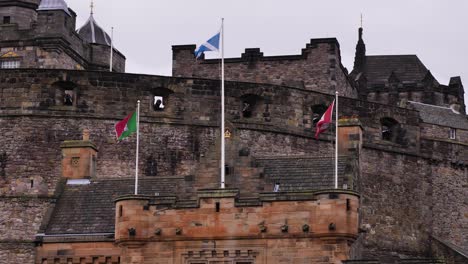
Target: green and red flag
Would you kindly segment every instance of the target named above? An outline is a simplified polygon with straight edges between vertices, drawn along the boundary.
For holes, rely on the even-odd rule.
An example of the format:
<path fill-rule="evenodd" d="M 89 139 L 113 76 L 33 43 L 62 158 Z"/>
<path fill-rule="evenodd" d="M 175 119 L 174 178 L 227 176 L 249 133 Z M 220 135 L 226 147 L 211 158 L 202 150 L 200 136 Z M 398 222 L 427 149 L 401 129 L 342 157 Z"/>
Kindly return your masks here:
<path fill-rule="evenodd" d="M 125 138 L 130 136 L 133 133 L 137 132 L 137 112 L 133 112 L 126 117 L 121 121 L 116 124 L 115 127 L 116 136 L 119 141 Z"/>

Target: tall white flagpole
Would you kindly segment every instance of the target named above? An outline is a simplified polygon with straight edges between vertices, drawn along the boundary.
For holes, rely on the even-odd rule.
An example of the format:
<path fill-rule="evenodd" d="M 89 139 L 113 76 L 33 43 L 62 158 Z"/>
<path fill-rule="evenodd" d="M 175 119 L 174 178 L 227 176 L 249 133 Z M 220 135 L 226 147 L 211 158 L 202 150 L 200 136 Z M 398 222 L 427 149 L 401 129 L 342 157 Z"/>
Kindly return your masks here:
<path fill-rule="evenodd" d="M 225 78 L 224 73 L 224 18 L 222 18 L 221 33 L 221 56 L 222 54 L 221 62 L 221 97 L 221 129 L 220 133 L 221 139 L 221 189 L 225 189 L 225 134 L 224 136 L 225 130 L 225 96 L 224 92 L 225 88 L 224 79 Z"/>
<path fill-rule="evenodd" d="M 338 189 L 338 101 L 339 93 L 340 92 L 336 91 L 336 97 L 335 101 L 336 103 L 335 110 L 336 110 L 335 117 L 336 121 L 335 128 L 335 151 L 335 189 Z"/>
<path fill-rule="evenodd" d="M 111 42 L 110 57 L 110 67 L 109 69 L 111 73 L 113 70 L 113 39 L 114 27 L 112 27 L 111 30 Z"/>
<path fill-rule="evenodd" d="M 138 100 L 137 103 L 137 132 L 136 151 L 136 157 L 135 176 L 135 195 L 138 195 L 138 170 L 139 152 L 139 131 L 140 113 L 140 100 Z"/>

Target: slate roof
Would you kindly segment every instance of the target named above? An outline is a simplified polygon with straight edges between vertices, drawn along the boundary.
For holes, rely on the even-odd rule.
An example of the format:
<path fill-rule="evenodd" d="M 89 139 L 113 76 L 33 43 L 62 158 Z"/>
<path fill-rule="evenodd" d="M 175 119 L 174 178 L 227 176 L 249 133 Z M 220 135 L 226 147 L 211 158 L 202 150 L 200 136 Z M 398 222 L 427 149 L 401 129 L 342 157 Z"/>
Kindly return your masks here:
<path fill-rule="evenodd" d="M 258 158 L 257 161 L 260 167 L 264 167 L 264 175 L 273 183 L 280 183 L 280 191 L 320 190 L 329 189 L 333 189 L 335 185 L 334 180 L 334 160 L 330 157 L 303 157 L 285 157 L 281 158 L 275 157 L 268 157 Z M 345 172 L 349 172 L 348 161 L 346 158 L 342 157 L 339 161 L 338 165 L 339 185 L 340 187 L 345 182 L 344 178 Z"/>
<path fill-rule="evenodd" d="M 468 117 L 463 114 L 458 114 L 448 107 L 444 107 L 415 102 L 410 101 L 409 103 L 415 110 L 419 111 L 421 119 L 425 123 L 433 124 L 443 126 L 455 128 L 468 130 Z"/>
<path fill-rule="evenodd" d="M 77 32 L 80 36 L 81 38 L 90 43 L 99 44 L 104 45 L 111 46 L 111 38 L 97 23 L 94 18 L 93 14 L 91 14 L 89 18 L 82 27 L 77 30 Z"/>
<path fill-rule="evenodd" d="M 421 82 L 427 74 L 428 70 L 416 55 L 377 55 L 375 56 L 366 56 L 366 76 L 369 84 L 383 83 L 389 79 L 393 71 L 395 73 L 397 78 L 402 82 Z"/>
<path fill-rule="evenodd" d="M 67 185 L 57 203 L 51 218 L 48 224 L 45 232 L 47 235 L 60 234 L 80 234 L 103 233 L 114 233 L 114 218 L 115 212 L 114 199 L 120 196 L 134 193 L 134 179 L 102 179 L 93 181 L 88 185 Z M 139 194 L 144 195 L 154 195 L 157 193 L 162 196 L 167 195 L 174 195 L 184 182 L 184 178 L 153 178 L 139 180 Z"/>
<path fill-rule="evenodd" d="M 62 10 L 68 14 L 69 15 L 71 15 L 69 9 L 68 11 L 68 6 L 64 0 L 42 0 L 38 8 L 38 11 L 45 10 Z"/>
<path fill-rule="evenodd" d="M 91 181 L 90 185 L 67 185 L 60 197 L 45 231 L 46 235 L 88 234 L 113 233 L 115 213 L 114 201 L 117 197 L 134 193 L 134 179 L 101 179 Z M 334 188 L 334 163 L 331 157 L 263 157 L 255 159 L 258 167 L 263 167 L 266 180 L 275 183 L 280 183 L 280 191 L 321 190 Z M 161 196 L 175 196 L 183 194 L 187 197 L 193 189 L 190 186 L 190 182 L 186 182 L 183 177 L 173 178 L 154 178 L 140 179 L 139 194 L 154 196 L 156 192 Z M 351 170 L 346 159 L 342 158 L 339 163 L 340 186 L 346 181 L 345 171 L 347 176 Z"/>

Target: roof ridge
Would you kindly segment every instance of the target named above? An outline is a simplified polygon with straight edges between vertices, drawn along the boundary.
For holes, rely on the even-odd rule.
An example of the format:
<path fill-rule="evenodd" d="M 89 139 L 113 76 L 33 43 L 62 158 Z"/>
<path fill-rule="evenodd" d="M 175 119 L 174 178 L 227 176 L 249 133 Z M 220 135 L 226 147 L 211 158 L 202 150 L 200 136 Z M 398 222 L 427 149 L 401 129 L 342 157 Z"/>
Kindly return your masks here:
<path fill-rule="evenodd" d="M 435 105 L 428 104 L 414 101 L 407 101 L 410 103 L 418 104 L 422 105 L 429 106 L 433 107 L 438 108 L 449 110 L 453 110 L 449 107 L 446 107 Z"/>
<path fill-rule="evenodd" d="M 263 159 L 299 159 L 297 158 L 306 159 L 327 158 L 334 158 L 334 155 L 321 155 L 317 156 L 303 155 L 290 155 L 286 156 L 257 156 L 254 158 L 258 160 Z M 339 155 L 339 157 L 348 157 L 345 155 Z"/>
<path fill-rule="evenodd" d="M 414 56 L 419 58 L 417 54 L 391 54 L 387 55 L 366 55 L 366 57 L 386 57 L 384 56 L 390 57 L 390 56 L 394 57 L 401 56 L 399 57 L 408 56 Z"/>
<path fill-rule="evenodd" d="M 107 178 L 91 179 L 91 183 L 95 183 L 101 181 L 122 181 L 133 180 L 136 178 L 132 177 L 126 177 L 122 178 Z M 179 179 L 184 179 L 184 176 L 177 176 L 173 177 L 166 177 L 148 178 L 139 178 L 140 181 L 145 180 L 156 180 Z"/>

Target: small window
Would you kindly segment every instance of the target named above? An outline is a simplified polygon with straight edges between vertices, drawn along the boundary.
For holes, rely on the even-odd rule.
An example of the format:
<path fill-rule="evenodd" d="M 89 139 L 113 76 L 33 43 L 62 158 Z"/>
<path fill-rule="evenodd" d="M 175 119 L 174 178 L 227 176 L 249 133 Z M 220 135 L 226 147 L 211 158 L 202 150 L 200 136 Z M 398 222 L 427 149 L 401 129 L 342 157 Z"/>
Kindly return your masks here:
<path fill-rule="evenodd" d="M 0 64 L 0 68 L 5 69 L 12 69 L 19 68 L 20 66 L 20 61 L 16 60 L 12 60 L 14 61 L 1 61 Z"/>
<path fill-rule="evenodd" d="M 73 106 L 74 99 L 74 95 L 73 90 L 65 90 L 64 95 L 63 101 L 64 105 L 69 106 Z"/>
<path fill-rule="evenodd" d="M 273 192 L 279 192 L 280 190 L 280 183 L 278 182 L 276 183 L 275 183 Z"/>
<path fill-rule="evenodd" d="M 4 16 L 3 19 L 3 24 L 10 24 L 11 22 L 11 17 L 9 16 Z"/>
<path fill-rule="evenodd" d="M 241 110 L 243 119 L 244 118 L 251 118 L 256 116 L 257 108 L 259 107 L 261 98 L 257 95 L 249 94 L 250 95 L 244 95 L 241 99 L 242 103 Z"/>
<path fill-rule="evenodd" d="M 388 141 L 395 142 L 398 136 L 399 127 L 399 123 L 395 120 L 391 118 L 382 118 L 381 121 L 381 138 L 386 141 Z"/>
<path fill-rule="evenodd" d="M 327 106 L 322 104 L 318 104 L 311 107 L 312 113 L 312 125 L 315 126 L 321 118 L 327 109 Z"/>
<path fill-rule="evenodd" d="M 52 23 L 53 21 L 53 14 L 48 14 L 46 19 L 46 23 Z"/>
<path fill-rule="evenodd" d="M 164 97 L 162 96 L 154 96 L 153 99 L 153 109 L 156 111 L 164 111 L 165 107 L 164 103 Z"/>
<path fill-rule="evenodd" d="M 119 207 L 119 217 L 122 217 L 123 215 L 123 207 L 121 204 Z"/>
<path fill-rule="evenodd" d="M 456 129 L 454 128 L 450 128 L 449 133 L 449 138 L 452 139 L 456 139 Z"/>

